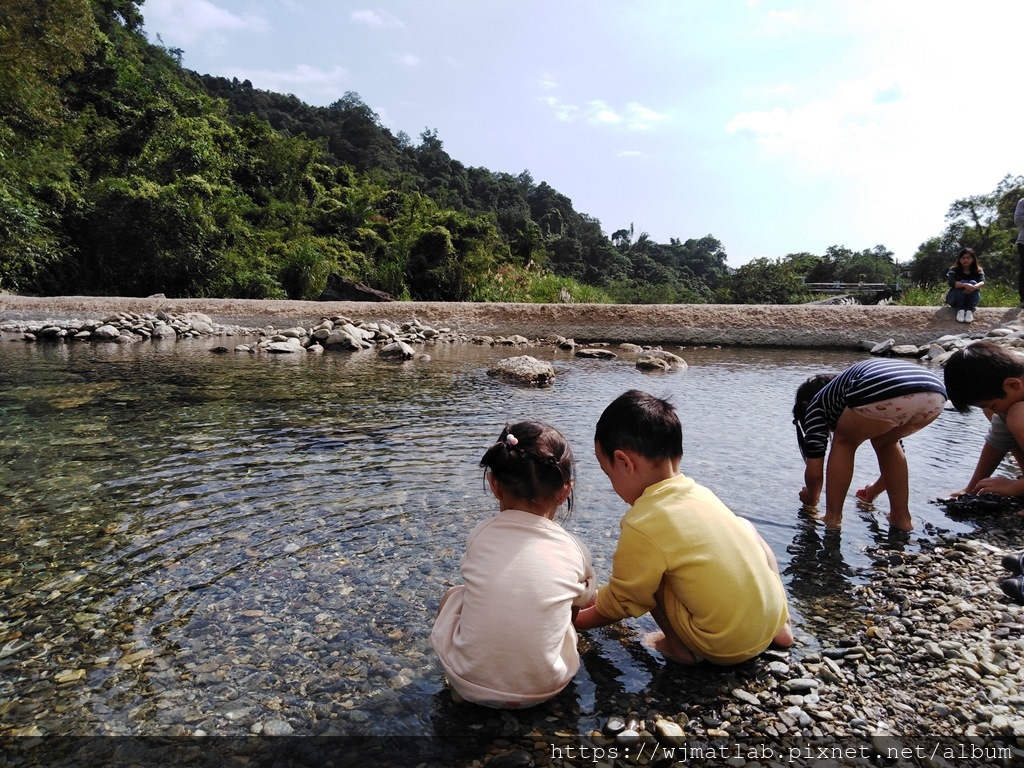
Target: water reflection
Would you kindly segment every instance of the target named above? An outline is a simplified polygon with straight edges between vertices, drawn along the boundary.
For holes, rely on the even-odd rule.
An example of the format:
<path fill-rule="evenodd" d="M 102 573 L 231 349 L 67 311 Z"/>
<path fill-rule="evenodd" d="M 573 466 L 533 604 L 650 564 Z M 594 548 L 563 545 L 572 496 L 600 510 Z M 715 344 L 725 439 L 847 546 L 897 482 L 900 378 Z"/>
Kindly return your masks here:
<path fill-rule="evenodd" d="M 640 644 L 647 618 L 591 633 L 582 642 L 583 666 L 573 685 L 545 707 L 514 717 L 452 708 L 426 637 L 444 588 L 455 582 L 467 532 L 494 509 L 476 462 L 503 423 L 527 417 L 551 422 L 567 435 L 579 460 L 575 509 L 565 526 L 589 544 L 599 575 L 608 575 L 623 507 L 592 456 L 593 426 L 607 402 L 633 386 L 673 399 L 684 424 L 684 470 L 753 522 L 778 555 L 803 642 L 840 631 L 855 611 L 847 595 L 870 564 L 869 547 L 918 547 L 921 540 L 942 530 L 971 530 L 976 520 L 953 520 L 928 500 L 964 483 L 950 475 L 952 450 L 976 457 L 987 428 L 983 418 L 949 413 L 907 441 L 916 532 L 903 542 L 889 540 L 883 506 L 848 515 L 841 535 L 796 512 L 803 468 L 791 435 L 791 392 L 812 371 L 845 367 L 859 355 L 777 350 L 682 350 L 691 368 L 668 375 L 642 374 L 628 361 L 577 360 L 556 350 L 530 350 L 554 361 L 559 377 L 551 390 L 512 390 L 485 375 L 490 362 L 520 352 L 471 346 L 431 348 L 432 362 L 401 365 L 380 362 L 371 352 L 317 357 L 214 355 L 198 340 L 172 345 L 0 345 L 0 733 L 129 734 L 245 734 L 281 721 L 298 733 L 330 736 L 435 734 L 423 753 L 447 754 L 449 731 L 465 741 L 475 726 L 518 730 L 557 716 L 561 727 L 583 731 L 596 726 L 595 713 L 632 694 L 670 698 L 682 686 L 723 684 L 714 671 L 671 669 Z M 855 480 L 871 481 L 875 468 L 862 455 Z"/>

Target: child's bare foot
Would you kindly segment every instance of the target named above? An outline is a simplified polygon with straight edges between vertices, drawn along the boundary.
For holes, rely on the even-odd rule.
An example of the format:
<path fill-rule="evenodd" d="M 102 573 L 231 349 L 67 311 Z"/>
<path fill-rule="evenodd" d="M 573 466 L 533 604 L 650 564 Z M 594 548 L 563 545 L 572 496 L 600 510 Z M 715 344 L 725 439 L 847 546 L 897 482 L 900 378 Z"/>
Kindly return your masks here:
<path fill-rule="evenodd" d="M 700 660 L 683 644 L 671 641 L 661 630 L 645 634 L 642 640 L 643 644 L 659 653 L 668 660 L 685 665 L 694 665 Z"/>
<path fill-rule="evenodd" d="M 791 623 L 787 621 L 783 627 L 773 639 L 772 644 L 780 648 L 788 648 L 794 643 L 794 637 L 792 631 Z"/>
<path fill-rule="evenodd" d="M 878 494 L 874 491 L 872 486 L 869 485 L 856 491 L 855 495 L 857 499 L 867 504 L 872 503 Z"/>
<path fill-rule="evenodd" d="M 837 529 L 841 527 L 842 516 L 841 512 L 837 515 L 832 515 L 827 512 L 823 518 L 826 528 Z"/>

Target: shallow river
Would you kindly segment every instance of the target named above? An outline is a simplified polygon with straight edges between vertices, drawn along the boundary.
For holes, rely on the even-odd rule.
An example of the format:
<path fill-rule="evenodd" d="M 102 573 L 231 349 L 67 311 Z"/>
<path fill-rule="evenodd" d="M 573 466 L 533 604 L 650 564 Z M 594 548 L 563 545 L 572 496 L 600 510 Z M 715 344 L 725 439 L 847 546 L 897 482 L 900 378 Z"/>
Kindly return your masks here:
<path fill-rule="evenodd" d="M 875 510 L 857 507 L 852 491 L 875 478 L 874 455 L 861 449 L 841 537 L 824 535 L 820 524 L 799 511 L 802 467 L 789 416 L 794 388 L 811 373 L 844 368 L 861 354 L 770 349 L 683 349 L 690 368 L 666 374 L 641 374 L 629 360 L 583 360 L 544 347 L 530 353 L 554 358 L 558 380 L 550 390 L 524 390 L 497 383 L 485 374 L 492 361 L 522 352 L 465 345 L 429 347 L 431 362 L 384 363 L 372 353 L 264 356 L 210 353 L 219 340 L 113 345 L 27 345 L 2 341 L 0 352 L 0 733 L 242 735 L 268 726 L 304 733 L 413 735 L 443 743 L 450 704 L 427 639 L 432 617 L 444 588 L 456 582 L 465 536 L 477 521 L 497 511 L 476 463 L 507 421 L 536 417 L 563 430 L 577 454 L 578 481 L 573 515 L 563 524 L 589 543 L 600 578 L 607 575 L 623 508 L 592 456 L 593 427 L 603 407 L 633 386 L 674 400 L 684 423 L 683 471 L 711 488 L 732 508 L 752 521 L 776 552 L 788 586 L 800 648 L 814 648 L 821 634 L 839 631 L 829 614 L 871 561 L 865 549 L 887 539 L 884 496 Z M 911 507 L 916 529 L 901 546 L 913 549 L 940 530 L 968 531 L 976 522 L 952 519 L 931 500 L 967 483 L 987 427 L 979 412 L 964 417 L 951 410 L 906 442 L 911 470 Z M 644 690 L 662 662 L 640 647 L 639 636 L 654 625 L 646 618 L 584 636 L 584 666 L 565 695 L 580 718 L 569 728 L 590 729 L 596 698 Z"/>

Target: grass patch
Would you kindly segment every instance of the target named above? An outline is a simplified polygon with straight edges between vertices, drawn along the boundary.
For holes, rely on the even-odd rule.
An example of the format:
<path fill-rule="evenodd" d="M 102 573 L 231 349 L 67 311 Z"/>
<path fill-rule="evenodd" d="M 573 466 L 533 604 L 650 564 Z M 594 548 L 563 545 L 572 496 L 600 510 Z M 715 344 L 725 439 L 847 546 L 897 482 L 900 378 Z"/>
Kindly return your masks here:
<path fill-rule="evenodd" d="M 533 266 L 504 265 L 498 269 L 489 272 L 473 286 L 471 301 L 482 302 L 547 303 L 587 303 L 610 304 L 615 303 L 608 293 L 598 288 L 582 284 L 572 279 L 557 276 L 549 271 Z"/>
<path fill-rule="evenodd" d="M 900 299 L 896 304 L 902 306 L 942 306 L 949 288 L 947 284 L 933 284 L 914 286 L 905 290 Z M 1003 282 L 987 282 L 981 290 L 981 307 L 1016 307 L 1020 302 L 1016 287 Z"/>

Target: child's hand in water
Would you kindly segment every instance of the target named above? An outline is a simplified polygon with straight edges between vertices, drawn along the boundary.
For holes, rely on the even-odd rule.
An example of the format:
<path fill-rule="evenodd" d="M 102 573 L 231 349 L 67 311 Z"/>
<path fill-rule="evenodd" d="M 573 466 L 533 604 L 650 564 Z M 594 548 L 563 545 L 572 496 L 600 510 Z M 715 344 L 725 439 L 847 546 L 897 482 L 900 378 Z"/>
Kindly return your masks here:
<path fill-rule="evenodd" d="M 812 497 L 806 486 L 799 491 L 799 499 L 804 505 L 812 507 L 816 506 L 818 499 Z"/>

